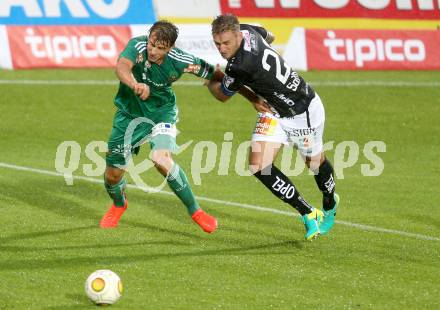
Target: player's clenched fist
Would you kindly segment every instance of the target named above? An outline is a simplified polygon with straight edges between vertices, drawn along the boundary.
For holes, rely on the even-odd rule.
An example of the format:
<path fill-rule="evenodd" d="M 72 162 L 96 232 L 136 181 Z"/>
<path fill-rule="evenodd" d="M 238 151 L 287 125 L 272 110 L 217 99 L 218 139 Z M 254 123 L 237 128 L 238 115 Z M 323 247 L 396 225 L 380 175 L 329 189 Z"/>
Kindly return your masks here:
<path fill-rule="evenodd" d="M 150 90 L 148 85 L 143 83 L 135 83 L 133 87 L 133 89 L 134 93 L 140 97 L 140 99 L 145 100 L 147 99 L 150 93 Z"/>

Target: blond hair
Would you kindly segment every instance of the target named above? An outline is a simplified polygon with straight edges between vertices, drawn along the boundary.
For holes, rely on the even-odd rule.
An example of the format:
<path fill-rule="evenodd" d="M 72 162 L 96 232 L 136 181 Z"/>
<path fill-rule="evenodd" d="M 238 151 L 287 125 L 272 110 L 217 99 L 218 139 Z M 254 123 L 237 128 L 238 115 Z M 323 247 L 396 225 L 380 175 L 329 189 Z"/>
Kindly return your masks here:
<path fill-rule="evenodd" d="M 212 27 L 212 33 L 213 35 L 222 33 L 228 31 L 236 32 L 240 31 L 240 25 L 238 19 L 235 15 L 230 14 L 226 14 L 224 15 L 220 15 L 215 18 L 211 25 Z"/>

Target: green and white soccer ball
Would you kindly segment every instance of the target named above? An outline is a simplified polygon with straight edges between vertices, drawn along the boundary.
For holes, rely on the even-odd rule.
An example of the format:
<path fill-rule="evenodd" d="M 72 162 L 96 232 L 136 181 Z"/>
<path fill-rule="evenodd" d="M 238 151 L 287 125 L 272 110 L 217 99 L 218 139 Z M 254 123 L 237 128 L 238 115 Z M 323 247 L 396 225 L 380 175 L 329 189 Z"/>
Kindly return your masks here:
<path fill-rule="evenodd" d="M 94 303 L 98 305 L 110 305 L 115 303 L 121 296 L 123 289 L 122 283 L 120 278 L 117 274 L 110 270 L 97 270 L 90 275 L 87 279 L 85 283 L 85 291 L 89 299 Z"/>

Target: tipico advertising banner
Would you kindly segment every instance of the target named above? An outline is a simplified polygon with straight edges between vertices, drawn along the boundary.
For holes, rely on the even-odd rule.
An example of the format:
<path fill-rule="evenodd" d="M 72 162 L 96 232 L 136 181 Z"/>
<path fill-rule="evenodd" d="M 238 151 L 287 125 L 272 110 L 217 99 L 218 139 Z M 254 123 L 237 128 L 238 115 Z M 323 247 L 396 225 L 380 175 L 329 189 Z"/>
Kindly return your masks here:
<path fill-rule="evenodd" d="M 329 0 L 225 0 L 220 0 L 221 8 L 222 13 L 230 13 L 242 17 L 252 17 L 291 18 L 298 17 L 311 18 L 315 17 L 330 18 L 371 18 L 394 19 L 440 19 L 440 1 L 436 0 Z"/>
<path fill-rule="evenodd" d="M 283 56 L 291 66 L 298 70 L 318 69 L 331 70 L 440 70 L 440 54 L 438 50 L 440 39 L 440 31 L 434 31 L 424 30 L 420 31 L 410 30 L 406 31 L 396 30 L 319 30 L 298 28 L 293 31 Z"/>
<path fill-rule="evenodd" d="M 131 32 L 128 26 L 53 26 L 7 26 L 7 32 L 11 57 L 12 66 L 16 69 L 30 68 L 65 67 L 73 68 L 88 67 L 110 67 L 115 65 L 119 54 L 131 37 Z"/>
<path fill-rule="evenodd" d="M 0 24 L 7 25 L 125 25 L 138 23 L 143 24 L 154 23 L 156 18 L 152 0 L 45 0 L 0 0 Z"/>
<path fill-rule="evenodd" d="M 147 34 L 151 24 L 145 25 L 121 25 L 107 26 L 103 25 L 91 26 L 52 26 L 48 25 L 26 26 L 0 26 L 0 68 L 15 69 L 42 68 L 55 68 L 112 67 L 116 64 L 118 56 L 129 40 L 133 37 Z M 212 40 L 210 29 L 210 25 L 177 25 L 180 31 L 176 46 L 213 64 L 225 65 L 225 60 L 221 57 Z"/>
<path fill-rule="evenodd" d="M 152 0 L 0 0 L 0 68 L 15 69 L 25 68 L 78 67 L 110 67 L 115 65 L 119 53 L 131 37 L 129 24 L 151 24 L 157 21 Z"/>

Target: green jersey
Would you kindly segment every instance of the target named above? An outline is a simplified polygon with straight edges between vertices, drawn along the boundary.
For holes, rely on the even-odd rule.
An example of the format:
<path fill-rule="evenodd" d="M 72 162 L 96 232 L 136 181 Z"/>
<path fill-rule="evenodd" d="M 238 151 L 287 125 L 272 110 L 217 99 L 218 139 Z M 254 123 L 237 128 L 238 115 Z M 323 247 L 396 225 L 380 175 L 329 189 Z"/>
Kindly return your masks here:
<path fill-rule="evenodd" d="M 180 78 L 183 73 L 190 73 L 205 79 L 210 79 L 214 71 L 214 67 L 203 60 L 185 52 L 178 48 L 172 48 L 160 65 L 148 62 L 147 47 L 148 36 L 139 36 L 130 40 L 125 48 L 119 56 L 129 59 L 134 65 L 132 71 L 134 78 L 140 83 L 144 83 L 148 85 L 150 89 L 150 96 L 145 100 L 141 100 L 127 85 L 120 83 L 118 92 L 115 98 L 115 104 L 122 112 L 131 117 L 153 117 L 159 113 L 176 109 L 176 97 L 170 85 Z"/>

